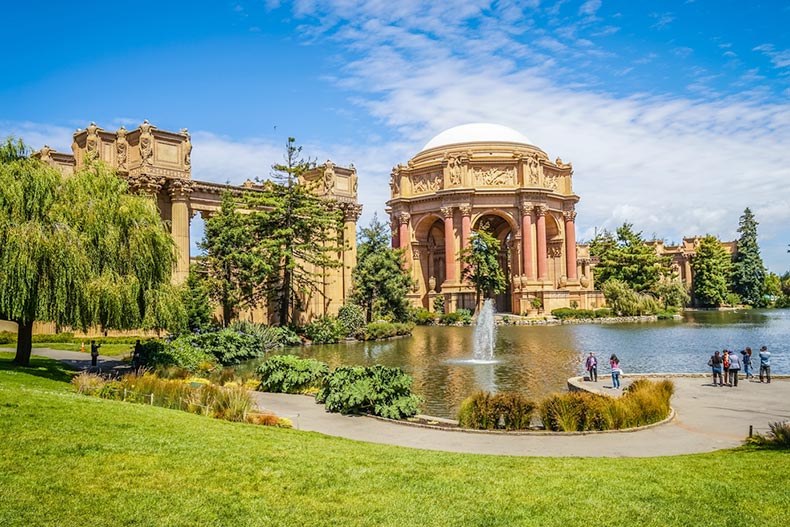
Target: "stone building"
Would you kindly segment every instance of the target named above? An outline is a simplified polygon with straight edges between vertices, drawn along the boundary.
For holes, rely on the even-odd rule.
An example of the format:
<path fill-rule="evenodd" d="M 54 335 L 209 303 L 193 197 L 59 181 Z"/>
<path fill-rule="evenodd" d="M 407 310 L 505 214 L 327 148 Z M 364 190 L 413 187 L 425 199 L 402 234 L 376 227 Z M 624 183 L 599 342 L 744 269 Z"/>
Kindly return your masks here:
<path fill-rule="evenodd" d="M 673 272 L 685 285 L 690 291 L 693 281 L 693 270 L 691 264 L 701 240 L 702 236 L 695 236 L 691 237 L 684 237 L 681 243 L 676 245 L 667 245 L 661 240 L 647 241 L 646 244 L 653 247 L 658 255 L 672 258 L 671 259 L 670 265 Z M 730 241 L 728 242 L 721 242 L 725 250 L 733 259 L 737 251 L 737 241 Z"/>
<path fill-rule="evenodd" d="M 155 197 L 162 218 L 169 227 L 177 248 L 177 262 L 173 274 L 173 283 L 183 283 L 188 276 L 190 261 L 190 221 L 198 212 L 205 220 L 220 209 L 222 193 L 229 191 L 240 196 L 242 192 L 257 192 L 261 188 L 249 180 L 240 186 L 193 180 L 191 176 L 192 139 L 186 128 L 176 132 L 158 129 L 146 120 L 137 128 L 129 131 L 122 127 L 116 131 L 107 131 L 92 123 L 84 130 L 74 132 L 71 154 L 57 152 L 46 146 L 32 155 L 58 168 L 66 175 L 72 174 L 90 157 L 98 158 L 127 179 L 131 190 L 144 192 Z M 351 288 L 351 272 L 356 263 L 356 223 L 363 208 L 357 202 L 357 176 L 355 167 L 340 167 L 328 161 L 305 175 L 305 181 L 320 182 L 315 187 L 319 195 L 336 200 L 344 213 L 342 239 L 345 250 L 337 256 L 342 260 L 342 267 L 320 270 L 325 278 L 319 294 L 305 300 L 307 311 L 300 316 L 303 320 L 326 314 L 335 314 L 348 295 Z M 265 311 L 255 313 L 254 319 L 260 320 L 269 318 Z"/>
<path fill-rule="evenodd" d="M 576 244 L 575 207 L 580 198 L 572 190 L 572 166 L 558 158 L 554 161 L 519 132 L 503 126 L 477 123 L 451 128 L 434 137 L 405 165 L 397 165 L 390 174 L 391 198 L 387 204 L 391 221 L 393 246 L 403 249 L 416 284 L 409 298 L 413 304 L 431 309 L 436 295 L 444 295 L 446 311 L 474 307 L 475 297 L 473 286 L 462 279 L 459 254 L 467 245 L 472 231 L 485 226 L 501 241 L 500 264 L 507 278 L 507 290 L 496 298 L 497 311 L 523 313 L 531 310 L 534 299 L 538 299 L 546 312 L 561 307 L 595 308 L 604 304 L 602 294 L 594 290 L 588 249 Z"/>

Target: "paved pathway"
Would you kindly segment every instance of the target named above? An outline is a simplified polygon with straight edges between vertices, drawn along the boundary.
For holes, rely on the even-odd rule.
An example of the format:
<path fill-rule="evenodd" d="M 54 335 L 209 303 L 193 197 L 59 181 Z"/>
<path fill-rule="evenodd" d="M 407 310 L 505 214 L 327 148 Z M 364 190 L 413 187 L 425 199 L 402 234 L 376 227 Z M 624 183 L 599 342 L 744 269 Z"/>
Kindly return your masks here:
<path fill-rule="evenodd" d="M 89 352 L 83 352 L 49 349 L 51 348 L 33 348 L 32 355 L 42 356 L 61 361 L 68 365 L 75 370 L 87 370 L 91 369 L 91 357 Z M 99 355 L 98 360 L 98 370 L 102 373 L 123 372 L 130 369 L 130 363 L 122 361 L 122 356 L 109 356 Z M 8 348 L 0 348 L 0 350 L 5 351 L 14 352 L 16 349 Z"/>
<path fill-rule="evenodd" d="M 253 392 L 259 407 L 292 419 L 299 429 L 356 440 L 407 447 L 453 452 L 526 456 L 645 457 L 698 453 L 739 446 L 748 434 L 750 424 L 757 431 L 765 432 L 770 422 L 790 420 L 790 379 L 776 379 L 770 384 L 742 380 L 737 388 L 711 386 L 709 377 L 672 377 L 677 389 L 672 401 L 677 416 L 671 422 L 641 431 L 582 435 L 514 435 L 428 429 L 387 422 L 368 417 L 341 415 L 327 412 L 309 396 Z M 90 356 L 84 353 L 36 348 L 33 353 L 62 361 L 79 370 L 90 367 Z M 99 356 L 99 363 L 103 372 L 128 365 L 115 357 Z M 611 392 L 611 378 L 600 375 L 598 383 L 584 382 L 585 387 L 604 392 Z"/>

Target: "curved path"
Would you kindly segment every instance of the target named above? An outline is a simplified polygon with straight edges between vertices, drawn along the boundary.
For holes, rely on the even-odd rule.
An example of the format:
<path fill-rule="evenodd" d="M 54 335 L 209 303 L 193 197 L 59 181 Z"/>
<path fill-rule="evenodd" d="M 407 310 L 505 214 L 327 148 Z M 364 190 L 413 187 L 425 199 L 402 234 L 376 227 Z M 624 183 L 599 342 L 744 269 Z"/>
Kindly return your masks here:
<path fill-rule="evenodd" d="M 671 376 L 677 388 L 671 402 L 677 414 L 672 421 L 659 426 L 632 432 L 615 432 L 568 436 L 544 434 L 517 435 L 420 428 L 361 416 L 345 416 L 327 412 L 309 396 L 254 392 L 257 406 L 293 420 L 295 428 L 348 439 L 422 449 L 466 453 L 527 456 L 642 457 L 698 453 L 739 446 L 748 434 L 750 424 L 756 431 L 765 432 L 770 422 L 790 420 L 790 379 L 776 379 L 770 384 L 742 380 L 737 388 L 711 386 L 709 377 L 691 376 Z M 91 361 L 87 354 L 38 348 L 33 353 L 63 361 L 79 369 L 88 367 Z M 601 376 L 598 383 L 583 382 L 585 388 L 595 391 L 611 392 L 609 376 Z M 117 357 L 100 357 L 100 364 L 104 369 L 121 365 Z"/>

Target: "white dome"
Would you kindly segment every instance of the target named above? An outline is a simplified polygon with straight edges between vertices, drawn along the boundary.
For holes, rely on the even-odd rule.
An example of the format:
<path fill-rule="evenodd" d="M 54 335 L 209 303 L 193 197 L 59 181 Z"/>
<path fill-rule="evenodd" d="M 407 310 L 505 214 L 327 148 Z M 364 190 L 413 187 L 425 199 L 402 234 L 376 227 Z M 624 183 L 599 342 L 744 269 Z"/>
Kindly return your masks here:
<path fill-rule="evenodd" d="M 422 151 L 443 146 L 462 143 L 493 142 L 503 142 L 525 144 L 532 145 L 531 141 L 525 136 L 519 132 L 506 126 L 488 123 L 470 123 L 450 128 L 440 133 L 434 137 L 423 147 Z"/>

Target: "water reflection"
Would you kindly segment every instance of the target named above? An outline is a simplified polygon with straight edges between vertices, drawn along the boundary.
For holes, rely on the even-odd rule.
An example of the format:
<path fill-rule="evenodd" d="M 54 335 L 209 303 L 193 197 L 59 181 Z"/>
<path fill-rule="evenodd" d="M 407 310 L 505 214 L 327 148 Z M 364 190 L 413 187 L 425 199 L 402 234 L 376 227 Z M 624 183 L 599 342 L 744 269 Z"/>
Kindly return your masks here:
<path fill-rule="evenodd" d="M 462 400 L 477 390 L 516 391 L 537 399 L 549 393 L 565 389 L 567 377 L 583 373 L 583 359 L 591 350 L 599 356 L 599 375 L 606 375 L 609 354 L 617 353 L 626 372 L 706 372 L 708 356 L 716 349 L 742 349 L 747 346 L 757 349 L 764 344 L 773 352 L 772 372 L 790 373 L 790 356 L 784 348 L 790 331 L 790 310 L 751 310 L 730 312 L 688 312 L 683 320 L 639 324 L 583 325 L 519 327 L 507 326 L 498 328 L 495 354 L 496 364 L 461 364 L 453 362 L 472 357 L 473 327 L 417 327 L 412 337 L 380 342 L 311 346 L 282 351 L 321 360 L 333 367 L 345 364 L 371 365 L 378 364 L 401 367 L 414 377 L 414 390 L 426 399 L 424 411 L 432 415 L 454 417 Z"/>

